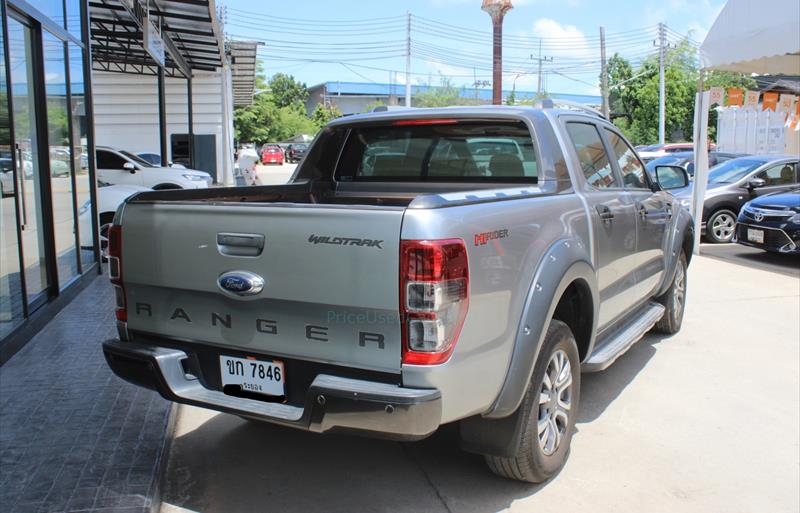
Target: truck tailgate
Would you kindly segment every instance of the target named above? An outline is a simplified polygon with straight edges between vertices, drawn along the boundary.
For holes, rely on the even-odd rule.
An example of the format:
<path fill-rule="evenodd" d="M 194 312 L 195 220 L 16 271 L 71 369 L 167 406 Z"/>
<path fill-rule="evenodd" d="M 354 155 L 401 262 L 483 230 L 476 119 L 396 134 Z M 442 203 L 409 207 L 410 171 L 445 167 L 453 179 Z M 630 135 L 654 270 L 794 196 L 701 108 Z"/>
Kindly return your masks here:
<path fill-rule="evenodd" d="M 122 270 L 128 306 L 128 329 L 273 356 L 298 358 L 381 371 L 399 372 L 401 357 L 398 305 L 399 242 L 403 209 L 282 204 L 266 205 L 197 204 L 189 203 L 132 203 L 125 206 L 122 218 Z M 244 297 L 223 289 L 218 283 L 221 274 L 233 271 L 247 271 L 264 279 L 262 292 Z M 263 236 L 263 248 L 258 256 L 243 256 L 229 253 L 248 253 L 252 248 L 240 247 L 224 234 Z M 234 246 L 217 244 L 231 240 Z"/>

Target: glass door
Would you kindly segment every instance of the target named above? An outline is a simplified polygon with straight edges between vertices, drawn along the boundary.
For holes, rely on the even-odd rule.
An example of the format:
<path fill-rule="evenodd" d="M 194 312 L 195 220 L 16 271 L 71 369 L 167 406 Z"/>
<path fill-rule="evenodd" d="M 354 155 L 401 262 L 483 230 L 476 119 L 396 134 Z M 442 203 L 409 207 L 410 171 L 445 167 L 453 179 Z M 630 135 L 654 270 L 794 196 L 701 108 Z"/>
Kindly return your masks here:
<path fill-rule="evenodd" d="M 24 280 L 28 303 L 31 311 L 47 300 L 47 292 L 50 285 L 47 272 L 45 216 L 46 210 L 42 208 L 42 177 L 38 143 L 37 122 L 42 113 L 38 112 L 35 91 L 34 33 L 31 27 L 10 16 L 7 20 L 8 26 L 9 65 L 11 82 L 10 87 L 13 109 L 13 132 L 15 139 L 12 158 L 16 160 L 16 177 L 18 216 L 21 238 Z"/>

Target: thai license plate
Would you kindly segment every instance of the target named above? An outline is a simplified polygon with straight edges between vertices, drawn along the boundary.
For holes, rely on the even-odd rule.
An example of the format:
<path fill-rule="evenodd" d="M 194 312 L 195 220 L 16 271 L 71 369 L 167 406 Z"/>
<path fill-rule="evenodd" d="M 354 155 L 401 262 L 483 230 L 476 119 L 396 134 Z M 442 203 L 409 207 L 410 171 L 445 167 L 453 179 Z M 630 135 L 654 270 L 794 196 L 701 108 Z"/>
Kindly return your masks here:
<path fill-rule="evenodd" d="M 274 396 L 285 396 L 285 376 L 283 363 L 279 361 L 259 360 L 248 358 L 242 358 L 220 355 L 220 362 L 221 376 L 223 388 L 227 385 L 239 385 L 243 391 L 251 392 Z"/>
<path fill-rule="evenodd" d="M 759 230 L 747 228 L 747 240 L 751 242 L 759 243 L 764 244 L 764 230 Z"/>

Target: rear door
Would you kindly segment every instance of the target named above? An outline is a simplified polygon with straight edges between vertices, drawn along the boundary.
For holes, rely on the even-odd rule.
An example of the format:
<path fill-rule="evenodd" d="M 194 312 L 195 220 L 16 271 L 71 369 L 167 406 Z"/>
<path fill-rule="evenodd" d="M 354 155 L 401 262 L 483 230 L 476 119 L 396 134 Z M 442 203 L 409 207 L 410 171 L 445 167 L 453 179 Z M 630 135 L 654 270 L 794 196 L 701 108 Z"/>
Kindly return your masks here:
<path fill-rule="evenodd" d="M 123 273 L 128 303 L 128 329 L 135 331 L 155 333 L 227 348 L 233 348 L 277 358 L 290 357 L 374 370 L 398 372 L 400 367 L 400 326 L 398 314 L 399 241 L 403 208 L 339 208 L 330 206 L 250 204 L 246 205 L 174 203 L 130 204 L 126 206 L 123 218 Z M 260 276 L 264 283 L 261 293 L 243 296 L 223 288 L 219 279 L 227 273 L 243 273 Z"/>
<path fill-rule="evenodd" d="M 634 201 L 630 194 L 623 186 L 621 178 L 612 165 L 609 153 L 603 141 L 597 125 L 583 118 L 566 118 L 565 126 L 571 141 L 572 148 L 580 165 L 584 179 L 584 191 L 595 226 L 597 271 L 600 297 L 599 327 L 603 328 L 630 309 L 636 302 L 631 293 L 635 286 L 636 248 L 637 227 Z"/>
<path fill-rule="evenodd" d="M 672 209 L 671 202 L 673 198 L 669 193 L 662 191 L 653 192 L 644 166 L 638 158 L 635 152 L 620 134 L 605 126 L 603 131 L 611 149 L 615 164 L 621 176 L 625 188 L 632 198 L 636 209 L 637 245 L 634 271 L 636 284 L 631 294 L 638 300 L 643 300 L 652 294 L 660 285 L 663 279 L 665 268 L 664 247 L 666 230 L 670 223 Z"/>

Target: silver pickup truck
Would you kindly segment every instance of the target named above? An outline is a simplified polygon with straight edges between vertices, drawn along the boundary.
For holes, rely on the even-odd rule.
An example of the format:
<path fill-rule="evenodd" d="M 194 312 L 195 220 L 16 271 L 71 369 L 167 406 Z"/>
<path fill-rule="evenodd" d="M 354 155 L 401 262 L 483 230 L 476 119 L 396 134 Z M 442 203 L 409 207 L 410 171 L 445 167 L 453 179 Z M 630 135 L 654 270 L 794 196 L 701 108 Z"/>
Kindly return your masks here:
<path fill-rule="evenodd" d="M 350 432 L 402 440 L 424 439 L 443 424 L 458 422 L 462 448 L 484 455 L 492 472 L 514 479 L 541 483 L 564 465 L 579 405 L 581 373 L 604 369 L 651 329 L 674 334 L 681 326 L 693 239 L 691 217 L 666 189 L 685 187 L 688 179 L 682 168 L 659 167 L 651 177 L 621 132 L 600 116 L 575 109 L 495 107 L 398 110 L 343 118 L 324 127 L 287 185 L 139 193 L 120 207 L 110 230 L 109 267 L 115 291 L 119 338 L 103 343 L 107 362 L 120 378 L 156 390 L 168 400 L 316 432 Z"/>

